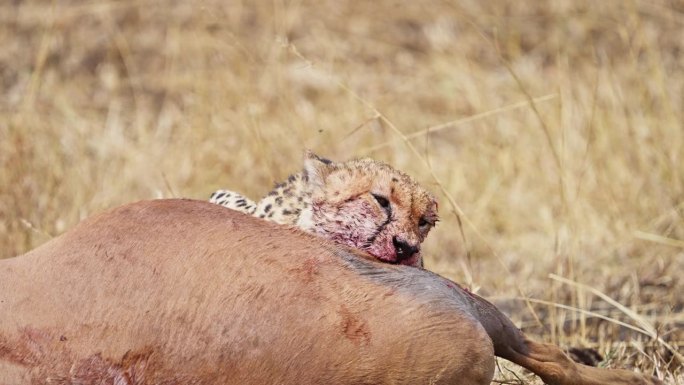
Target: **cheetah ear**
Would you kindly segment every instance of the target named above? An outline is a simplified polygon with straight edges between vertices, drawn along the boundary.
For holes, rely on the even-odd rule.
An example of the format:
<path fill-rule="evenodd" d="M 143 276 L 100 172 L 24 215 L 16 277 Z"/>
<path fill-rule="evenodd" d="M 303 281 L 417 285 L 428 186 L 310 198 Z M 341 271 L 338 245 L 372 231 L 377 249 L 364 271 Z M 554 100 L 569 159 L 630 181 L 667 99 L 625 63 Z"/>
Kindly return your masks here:
<path fill-rule="evenodd" d="M 304 170 L 310 184 L 317 187 L 324 187 L 326 178 L 334 168 L 334 163 L 327 159 L 319 157 L 310 150 L 307 150 L 305 154 L 304 165 Z"/>
<path fill-rule="evenodd" d="M 436 198 L 433 197 L 432 200 L 432 210 L 435 214 L 435 216 L 438 212 L 439 204 Z"/>

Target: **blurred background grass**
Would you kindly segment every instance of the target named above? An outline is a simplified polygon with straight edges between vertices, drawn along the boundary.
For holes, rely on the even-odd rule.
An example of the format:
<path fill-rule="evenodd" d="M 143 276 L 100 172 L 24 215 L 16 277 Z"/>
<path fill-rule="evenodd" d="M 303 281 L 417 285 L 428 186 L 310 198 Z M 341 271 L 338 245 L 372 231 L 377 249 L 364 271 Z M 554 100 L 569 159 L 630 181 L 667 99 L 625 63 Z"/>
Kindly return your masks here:
<path fill-rule="evenodd" d="M 0 258 L 21 254 L 66 230 L 88 215 L 126 202 L 159 197 L 190 197 L 204 200 L 216 188 L 231 188 L 258 199 L 277 181 L 300 168 L 305 147 L 338 161 L 362 155 L 378 158 L 406 171 L 439 195 L 442 220 L 426 244 L 427 268 L 466 284 L 494 300 L 536 338 L 596 349 L 606 358 L 602 365 L 635 367 L 675 383 L 684 381 L 682 365 L 684 312 L 684 2 L 661 0 L 627 1 L 432 1 L 428 2 L 248 1 L 12 1 L 0 5 Z M 507 383 L 535 382 L 505 369 L 496 378 Z M 617 319 L 640 330 L 616 325 Z M 597 290 L 618 302 L 606 301 Z M 408 145 L 401 136 L 413 134 Z"/>

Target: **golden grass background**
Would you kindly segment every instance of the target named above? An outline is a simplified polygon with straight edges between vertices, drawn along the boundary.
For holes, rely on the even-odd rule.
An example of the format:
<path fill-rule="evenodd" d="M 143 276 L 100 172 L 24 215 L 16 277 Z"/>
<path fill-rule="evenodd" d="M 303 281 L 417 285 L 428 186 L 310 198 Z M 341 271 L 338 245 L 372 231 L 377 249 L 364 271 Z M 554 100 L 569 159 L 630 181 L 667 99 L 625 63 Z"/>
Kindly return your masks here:
<path fill-rule="evenodd" d="M 90 214 L 133 200 L 175 196 L 205 199 L 217 188 L 232 188 L 256 199 L 276 182 L 299 169 L 305 147 L 336 161 L 363 155 L 383 160 L 413 175 L 439 196 L 442 221 L 426 242 L 427 268 L 466 284 L 497 302 L 537 339 L 596 349 L 607 358 L 601 365 L 629 367 L 656 374 L 670 383 L 683 383 L 684 228 L 684 4 L 680 1 L 432 1 L 428 2 L 248 1 L 12 1 L 0 5 L 0 258 L 21 254 L 62 232 Z M 502 369 L 497 383 L 535 383 L 534 378 Z M 615 324 L 618 320 L 641 331 Z"/>

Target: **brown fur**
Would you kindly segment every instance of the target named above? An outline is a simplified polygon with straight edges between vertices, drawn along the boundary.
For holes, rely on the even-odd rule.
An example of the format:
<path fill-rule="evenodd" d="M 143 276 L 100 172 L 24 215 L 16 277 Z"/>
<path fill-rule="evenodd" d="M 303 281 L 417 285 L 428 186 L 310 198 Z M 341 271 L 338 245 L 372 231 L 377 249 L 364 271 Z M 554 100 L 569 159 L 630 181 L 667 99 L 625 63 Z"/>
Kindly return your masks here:
<path fill-rule="evenodd" d="M 493 374 L 495 353 L 531 369 L 551 385 L 654 384 L 658 383 L 629 371 L 596 369 L 572 363 L 557 347 L 528 341 L 494 306 L 441 277 L 421 269 L 379 263 L 371 257 L 299 231 L 252 218 L 208 203 L 182 200 L 163 200 L 130 204 L 89 219 L 72 230 L 24 256 L 0 262 L 0 385 L 47 384 L 400 384 L 425 383 L 475 385 L 489 384 Z"/>

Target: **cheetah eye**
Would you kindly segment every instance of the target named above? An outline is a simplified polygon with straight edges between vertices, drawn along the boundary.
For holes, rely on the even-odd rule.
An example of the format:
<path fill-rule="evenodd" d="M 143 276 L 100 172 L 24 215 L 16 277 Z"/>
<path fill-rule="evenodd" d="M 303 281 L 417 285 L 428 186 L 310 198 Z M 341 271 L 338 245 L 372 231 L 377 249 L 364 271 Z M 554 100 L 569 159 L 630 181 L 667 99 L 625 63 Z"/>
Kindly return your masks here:
<path fill-rule="evenodd" d="M 389 208 L 390 204 L 389 200 L 386 198 L 379 195 L 377 195 L 373 194 L 373 196 L 381 207 L 386 209 Z"/>
<path fill-rule="evenodd" d="M 423 217 L 419 219 L 418 226 L 422 228 L 429 227 L 431 227 L 435 225 L 435 223 L 430 221 Z"/>

